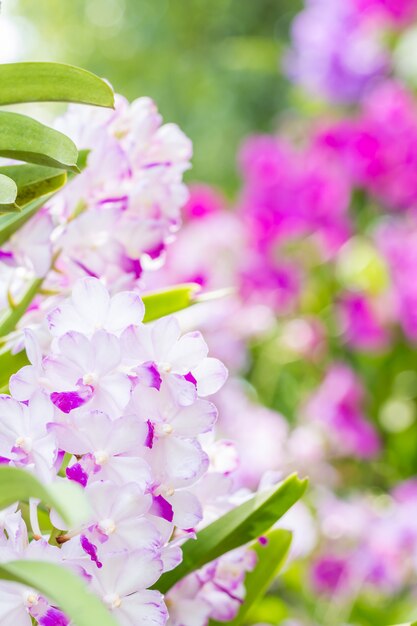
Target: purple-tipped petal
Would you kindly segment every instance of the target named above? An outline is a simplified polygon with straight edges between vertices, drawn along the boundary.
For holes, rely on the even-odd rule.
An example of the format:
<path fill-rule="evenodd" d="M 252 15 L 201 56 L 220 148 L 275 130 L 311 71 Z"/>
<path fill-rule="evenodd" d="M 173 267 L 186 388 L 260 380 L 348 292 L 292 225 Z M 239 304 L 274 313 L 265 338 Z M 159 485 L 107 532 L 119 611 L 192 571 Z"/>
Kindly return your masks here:
<path fill-rule="evenodd" d="M 89 541 L 85 535 L 81 535 L 80 540 L 81 546 L 84 551 L 90 558 L 92 562 L 96 563 L 97 567 L 100 568 L 102 567 L 102 563 L 99 560 L 97 554 L 97 547 Z"/>
<path fill-rule="evenodd" d="M 149 420 L 147 420 L 148 432 L 148 433 L 145 440 L 145 446 L 151 449 L 152 449 L 154 441 L 154 435 L 155 429 L 153 423 Z"/>
<path fill-rule="evenodd" d="M 155 388 L 159 391 L 162 383 L 162 379 L 155 363 L 150 361 L 144 363 L 138 367 L 135 370 L 141 383 L 149 387 Z"/>
<path fill-rule="evenodd" d="M 46 614 L 39 618 L 38 619 L 39 626 L 69 626 L 70 621 L 61 611 L 51 606 L 46 613 Z"/>
<path fill-rule="evenodd" d="M 187 381 L 192 383 L 193 384 L 197 387 L 197 381 L 191 372 L 188 372 L 184 377 Z"/>
<path fill-rule="evenodd" d="M 167 521 L 172 523 L 173 517 L 173 510 L 171 505 L 166 499 L 159 495 L 160 496 L 153 496 L 153 501 L 152 505 L 150 509 L 150 513 L 156 516 L 161 517 Z"/>
<path fill-rule="evenodd" d="M 88 480 L 88 474 L 85 472 L 80 463 L 77 463 L 72 466 L 66 468 L 66 475 L 69 480 L 76 482 L 82 486 L 82 487 L 86 487 Z"/>
<path fill-rule="evenodd" d="M 51 393 L 50 398 L 53 404 L 63 412 L 67 414 L 85 404 L 89 400 L 90 400 L 93 392 L 91 387 L 85 386 L 82 390 L 78 391 L 62 392 L 55 392 Z"/>

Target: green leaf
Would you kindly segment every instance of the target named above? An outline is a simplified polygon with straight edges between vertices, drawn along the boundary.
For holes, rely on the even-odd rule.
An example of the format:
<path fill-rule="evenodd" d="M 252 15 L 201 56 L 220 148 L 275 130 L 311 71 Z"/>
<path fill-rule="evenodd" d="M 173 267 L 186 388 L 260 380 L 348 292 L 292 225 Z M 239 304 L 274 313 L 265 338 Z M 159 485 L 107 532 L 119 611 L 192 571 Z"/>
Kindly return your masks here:
<path fill-rule="evenodd" d="M 83 69 L 66 64 L 42 62 L 23 62 L 23 63 L 0 64 L 0 105 L 6 105 L 25 102 L 60 101 L 88 104 L 106 107 L 114 107 L 114 96 L 113 91 L 107 83 L 95 75 Z"/>
<path fill-rule="evenodd" d="M 62 519 L 68 524 L 68 528 L 77 528 L 88 519 L 90 512 L 89 504 L 81 487 L 70 481 L 59 481 L 55 483 L 44 485 L 32 474 L 22 469 L 2 465 L 0 469 L 0 510 L 18 501 L 24 501 L 34 498 L 41 500 L 47 506 L 55 509 Z"/>
<path fill-rule="evenodd" d="M 84 581 L 62 566 L 43 561 L 18 560 L 0 564 L 0 579 L 12 581 L 26 586 L 35 589 L 45 596 L 57 606 L 71 619 L 71 623 L 77 626 L 118 626 L 117 622 L 95 594 L 89 591 Z"/>
<path fill-rule="evenodd" d="M 256 624 L 269 624 L 274 625 L 283 623 L 290 617 L 291 609 L 285 600 L 275 595 L 268 595 L 254 605 L 251 611 L 250 616 L 251 623 Z"/>
<path fill-rule="evenodd" d="M 18 188 L 14 180 L 4 173 L 0 174 L 0 175 L 0 213 L 11 212 L 15 212 L 20 210 L 16 202 Z"/>
<path fill-rule="evenodd" d="M 41 197 L 31 202 L 18 214 L 0 216 L 0 246 L 10 239 L 10 237 L 26 223 L 29 219 L 35 215 L 40 208 L 52 197 L 56 190 L 44 197 Z M 77 165 L 80 170 L 84 169 L 86 165 L 89 151 L 83 149 L 79 154 Z M 68 177 L 71 178 L 75 175 L 73 172 L 69 172 Z M 58 185 L 60 181 L 55 180 L 54 184 Z M 62 175 L 66 176 L 67 175 L 64 171 Z"/>
<path fill-rule="evenodd" d="M 13 355 L 10 350 L 4 350 L 0 352 L 0 389 L 7 387 L 9 382 L 10 377 L 15 373 L 22 367 L 29 363 L 25 350 L 23 350 Z"/>
<path fill-rule="evenodd" d="M 252 548 L 257 554 L 257 563 L 255 569 L 247 574 L 245 581 L 245 586 L 246 590 L 245 599 L 234 619 L 228 622 L 229 626 L 238 626 L 246 621 L 246 617 L 250 622 L 250 612 L 253 607 L 265 594 L 285 562 L 291 543 L 292 537 L 292 533 L 286 530 L 280 529 L 275 529 L 266 533 L 267 545 L 262 545 L 257 541 Z M 221 623 L 211 620 L 209 626 L 220 626 Z"/>
<path fill-rule="evenodd" d="M 142 298 L 145 306 L 145 311 L 144 322 L 149 322 L 160 318 L 186 308 L 195 303 L 194 298 L 195 294 L 199 292 L 201 288 L 198 284 L 192 283 L 180 284 L 170 288 L 156 292 L 145 293 Z"/>
<path fill-rule="evenodd" d="M 17 195 L 16 201 L 20 208 L 38 198 L 58 190 L 64 185 L 67 179 L 66 172 L 55 168 L 51 168 L 32 164 L 17 165 L 0 167 L 0 181 L 2 175 L 9 177 L 17 186 Z"/>
<path fill-rule="evenodd" d="M 292 533 L 286 530 L 280 529 L 275 529 L 266 533 L 267 545 L 262 545 L 258 542 L 255 546 L 254 549 L 258 557 L 258 561 L 255 569 L 246 576 L 245 583 L 246 592 L 245 599 L 235 619 L 229 622 L 235 626 L 243 623 L 246 617 L 250 622 L 252 610 L 257 602 L 262 599 L 272 584 L 274 580 L 284 565 L 287 558 L 292 539 Z"/>
<path fill-rule="evenodd" d="M 78 171 L 77 164 L 78 151 L 75 145 L 70 138 L 59 132 L 27 116 L 12 112 L 0 111 L 0 156 L 13 159 L 66 170 Z"/>
<path fill-rule="evenodd" d="M 176 583 L 184 577 L 224 554 L 255 539 L 270 529 L 272 525 L 286 513 L 302 496 L 307 486 L 307 479 L 300 480 L 296 474 L 292 474 L 277 486 L 273 488 L 257 494 L 197 533 L 197 540 L 189 540 L 182 546 L 183 554 L 183 560 L 178 567 L 162 576 L 155 587 L 164 594 Z"/>
<path fill-rule="evenodd" d="M 11 236 L 18 230 L 32 217 L 36 214 L 39 209 L 43 206 L 50 196 L 49 196 L 39 198 L 28 204 L 20 213 L 0 216 L 0 246 L 10 239 Z"/>

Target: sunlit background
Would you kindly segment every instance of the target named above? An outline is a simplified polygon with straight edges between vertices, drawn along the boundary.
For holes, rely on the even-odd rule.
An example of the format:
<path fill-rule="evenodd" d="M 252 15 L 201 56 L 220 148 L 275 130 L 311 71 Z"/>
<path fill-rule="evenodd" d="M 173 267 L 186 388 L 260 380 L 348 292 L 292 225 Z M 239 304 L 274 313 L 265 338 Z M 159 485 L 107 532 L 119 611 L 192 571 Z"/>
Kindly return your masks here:
<path fill-rule="evenodd" d="M 280 57 L 287 39 L 290 22 L 302 3 L 297 0 L 212 0 L 205 2 L 198 0 L 38 0 L 4 0 L 2 9 L 0 62 L 16 59 L 56 60 L 83 66 L 109 79 L 116 90 L 131 99 L 147 94 L 155 99 L 165 119 L 177 122 L 193 140 L 195 148 L 194 167 L 191 177 L 222 185 L 231 191 L 236 185 L 235 162 L 236 149 L 242 137 L 255 130 L 271 131 L 278 112 L 287 108 L 289 103 L 288 84 L 278 71 Z"/>
<path fill-rule="evenodd" d="M 166 121 L 177 123 L 194 142 L 193 168 L 185 174 L 187 182 L 214 185 L 216 191 L 194 186 L 177 242 L 168 248 L 165 268 L 150 278 L 156 283 L 196 281 L 209 290 L 234 286 L 240 296 L 214 304 L 206 318 L 190 310 L 188 324 L 203 328 L 214 354 L 224 359 L 230 370 L 230 380 L 218 399 L 224 435 L 237 441 L 244 462 L 239 479 L 253 489 L 265 469 L 308 472 L 314 485 L 292 522 L 298 529 L 297 557 L 280 580 L 279 593 L 269 595 L 258 611 L 258 621 L 289 626 L 334 626 L 341 623 L 370 626 L 407 621 L 415 610 L 417 558 L 407 543 L 417 550 L 417 534 L 408 523 L 417 513 L 417 368 L 417 220 L 417 21 L 417 3 L 413 0 L 309 0 L 117 0 L 3 0 L 0 21 L 0 60 L 55 60 L 82 66 L 110 80 L 116 91 L 131 99 L 152 96 Z M 377 4 L 393 9 L 390 19 L 369 16 Z M 348 5 L 361 16 L 355 21 L 343 11 Z M 245 140 L 260 133 L 269 137 Z M 396 6 L 407 11 L 398 18 Z M 305 3 L 309 8 L 297 19 Z"/>

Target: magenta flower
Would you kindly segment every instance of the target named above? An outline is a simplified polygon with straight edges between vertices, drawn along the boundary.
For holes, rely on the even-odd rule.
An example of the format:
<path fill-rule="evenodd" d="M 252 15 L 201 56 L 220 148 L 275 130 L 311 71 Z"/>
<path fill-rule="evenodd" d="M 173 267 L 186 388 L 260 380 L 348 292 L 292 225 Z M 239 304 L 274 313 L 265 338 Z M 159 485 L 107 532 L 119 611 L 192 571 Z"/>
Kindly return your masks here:
<path fill-rule="evenodd" d="M 413 341 L 417 341 L 417 291 L 414 278 L 417 266 L 417 256 L 416 252 L 417 238 L 417 232 L 414 219 L 392 221 L 386 225 L 382 225 L 377 232 L 376 236 L 380 249 L 388 264 L 392 283 L 392 289 L 391 294 L 393 306 L 393 315 L 400 323 L 407 337 Z"/>
<path fill-rule="evenodd" d="M 198 184 L 193 184 L 189 190 L 189 198 L 183 210 L 184 218 L 190 221 L 203 219 L 224 209 L 225 204 L 225 200 L 220 193 L 208 185 Z"/>
<path fill-rule="evenodd" d="M 372 91 L 364 101 L 361 112 L 355 119 L 342 122 L 323 130 L 318 137 L 318 142 L 332 150 L 342 165 L 349 173 L 354 184 L 363 187 L 389 209 L 411 209 L 417 201 L 417 188 L 415 176 L 417 157 L 417 112 L 412 94 L 399 84 L 392 82 L 387 82 Z"/>
<path fill-rule="evenodd" d="M 417 13 L 417 4 L 416 0 L 353 0 L 353 3 L 357 10 L 363 13 L 364 17 L 375 17 L 388 22 L 397 27 L 404 27 L 416 17 Z"/>
<path fill-rule="evenodd" d="M 330 367 L 321 385 L 308 401 L 305 410 L 306 417 L 322 425 L 327 431 L 329 437 L 338 452 L 345 454 L 351 454 L 365 458 L 374 457 L 380 450 L 380 439 L 374 427 L 366 418 L 363 412 L 362 407 L 364 393 L 360 382 L 352 370 L 341 362 Z"/>
<path fill-rule="evenodd" d="M 322 556 L 314 563 L 311 574 L 312 578 L 312 583 L 315 589 L 320 593 L 334 594 L 340 592 L 351 584 L 348 558 L 332 555 Z"/>
<path fill-rule="evenodd" d="M 382 322 L 380 315 L 372 301 L 364 295 L 359 293 L 345 293 L 340 299 L 338 306 L 338 310 L 340 325 L 344 335 L 345 341 L 352 347 L 360 350 L 371 351 L 384 349 L 387 345 L 389 340 L 389 335 Z"/>

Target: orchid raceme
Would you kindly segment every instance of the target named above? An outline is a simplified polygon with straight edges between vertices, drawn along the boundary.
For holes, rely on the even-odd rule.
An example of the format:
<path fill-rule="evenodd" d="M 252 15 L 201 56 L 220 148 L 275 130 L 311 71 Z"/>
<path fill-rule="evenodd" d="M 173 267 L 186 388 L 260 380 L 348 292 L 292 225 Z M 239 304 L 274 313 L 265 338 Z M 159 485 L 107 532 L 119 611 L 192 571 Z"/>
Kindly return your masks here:
<path fill-rule="evenodd" d="M 177 325 L 168 318 L 158 337 L 157 361 L 152 362 L 138 350 L 128 351 L 120 335 L 126 332 L 142 332 L 143 304 L 132 292 L 124 298 L 126 316 L 118 328 L 112 327 L 112 307 L 100 306 L 101 318 L 91 319 L 92 307 L 91 295 L 111 303 L 109 294 L 96 279 L 86 278 L 75 286 L 71 299 L 52 311 L 48 321 L 52 334 L 48 350 L 43 352 L 32 332 L 28 336 L 28 353 L 33 355 L 32 364 L 17 372 L 10 384 L 14 398 L 3 396 L 1 414 L 3 434 L 3 459 L 33 472 L 45 481 L 55 481 L 65 453 L 71 456 L 63 479 L 78 482 L 84 487 L 92 506 L 91 518 L 80 528 L 68 528 L 55 512 L 51 514 L 54 525 L 66 532 L 57 538 L 62 550 L 45 545 L 45 556 L 56 554 L 55 560 L 80 569 L 122 623 L 133 624 L 139 613 L 143 622 L 165 623 L 167 614 L 162 595 L 144 591 L 159 578 L 164 569 L 173 567 L 181 558 L 179 547 L 167 544 L 174 524 L 190 534 L 201 518 L 201 505 L 190 488 L 207 468 L 208 460 L 198 440 L 199 433 L 211 429 L 216 417 L 215 408 L 205 400 L 199 400 L 197 386 L 191 372 L 198 368 L 203 376 L 207 350 L 200 335 L 178 337 Z M 11 512 L 16 518 L 16 532 L 5 541 L 4 549 L 12 554 L 19 550 L 26 554 L 32 544 L 25 545 L 25 526 L 18 513 Z M 31 605 L 20 605 L 41 624 L 49 609 L 38 599 Z M 182 387 L 194 389 L 186 394 L 187 405 L 182 403 Z M 138 562 L 147 575 L 143 580 L 138 578 Z M 224 381 L 227 372 L 218 364 L 220 378 Z M 161 397 L 146 399 L 146 394 L 153 391 Z M 16 612 L 21 599 L 16 595 Z"/>
<path fill-rule="evenodd" d="M 208 348 L 199 332 L 182 333 L 175 318 L 167 317 L 148 325 L 143 325 L 144 305 L 135 292 L 121 292 L 112 296 L 97 278 L 88 277 L 76 282 L 70 296 L 61 300 L 48 316 L 46 332 L 26 330 L 25 343 L 30 362 L 10 378 L 10 395 L 0 396 L 1 457 L 4 463 L 22 468 L 56 489 L 68 482 L 77 483 L 83 488 L 91 509 L 86 520 L 71 528 L 53 508 L 50 513 L 51 532 L 40 528 L 38 500 L 31 500 L 29 529 L 16 505 L 3 512 L 2 560 L 35 558 L 58 563 L 81 575 L 112 613 L 120 625 L 165 624 L 169 616 L 173 624 L 181 624 L 183 612 L 193 611 L 202 625 L 209 619 L 232 620 L 243 600 L 245 572 L 255 568 L 255 554 L 243 547 L 206 566 L 195 580 L 208 579 L 199 591 L 190 589 L 188 579 L 169 595 L 168 610 L 161 593 L 150 589 L 163 574 L 181 563 L 181 544 L 198 529 L 209 505 L 211 519 L 232 507 L 232 484 L 226 474 L 212 472 L 204 442 L 216 423 L 217 408 L 206 398 L 217 391 L 225 381 L 228 373 L 220 361 L 207 356 Z M 9 583 L 0 583 L 8 599 L 7 605 L 0 604 L 1 620 L 10 614 L 31 617 L 40 625 L 68 623 L 68 618 L 42 595 L 29 590 L 26 595 Z M 27 541 L 31 531 L 36 542 Z"/>
<path fill-rule="evenodd" d="M 191 158 L 191 143 L 175 124 L 164 124 L 152 100 L 143 97 L 130 104 L 119 95 L 114 106 L 112 89 L 106 82 L 78 68 L 56 64 L 0 65 L 0 76 L 5 85 L 0 104 L 61 100 L 105 107 L 100 110 L 72 105 L 52 129 L 14 112 L 1 112 L 1 156 L 27 161 L 31 166 L 5 161 L 0 180 L 0 210 L 17 213 L 0 218 L 0 278 L 2 389 L 0 400 L 0 481 L 4 486 L 0 516 L 0 622 L 5 625 L 63 626 L 102 623 L 111 626 L 206 625 L 209 619 L 227 621 L 235 618 L 245 597 L 245 575 L 256 567 L 256 553 L 248 543 L 266 530 L 301 497 L 305 484 L 292 477 L 265 494 L 265 502 L 249 491 L 237 491 L 232 475 L 237 464 L 230 462 L 230 442 L 215 442 L 213 432 L 219 414 L 210 397 L 221 389 L 227 378 L 227 368 L 211 354 L 200 331 L 183 331 L 179 320 L 169 315 L 198 302 L 199 280 L 170 287 L 149 279 L 164 262 L 166 250 L 181 225 L 181 209 L 189 196 L 182 178 Z M 195 566 L 177 574 L 171 585 L 159 578 L 178 567 L 193 540 L 202 546 Z M 228 512 L 221 542 L 213 553 L 211 524 Z M 211 301 L 225 293 L 203 294 L 200 300 Z"/>

